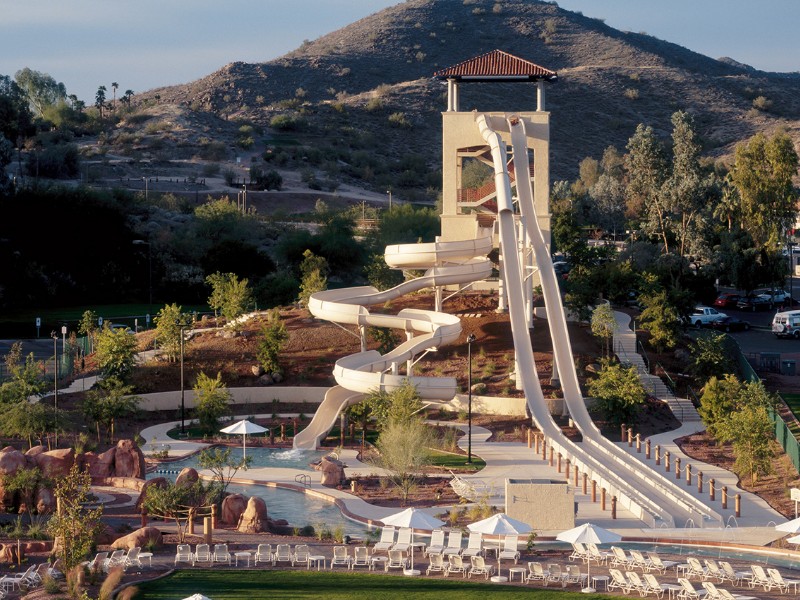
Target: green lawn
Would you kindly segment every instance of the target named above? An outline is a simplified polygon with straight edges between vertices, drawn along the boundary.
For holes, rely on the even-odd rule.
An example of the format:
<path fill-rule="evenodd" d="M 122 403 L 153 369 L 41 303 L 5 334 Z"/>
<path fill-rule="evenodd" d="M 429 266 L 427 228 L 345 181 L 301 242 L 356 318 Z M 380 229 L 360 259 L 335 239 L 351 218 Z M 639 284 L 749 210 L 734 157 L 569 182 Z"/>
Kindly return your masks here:
<path fill-rule="evenodd" d="M 432 465 L 449 469 L 455 469 L 471 471 L 477 471 L 485 467 L 485 462 L 473 452 L 471 463 L 467 463 L 467 456 L 437 451 L 432 451 Z"/>
<path fill-rule="evenodd" d="M 178 600 L 199 592 L 214 600 L 244 600 L 296 598 L 359 600 L 434 598 L 438 600 L 483 600 L 489 595 L 494 598 L 549 600 L 574 600 L 590 598 L 601 598 L 600 594 L 587 595 L 582 593 L 532 587 L 508 586 L 489 583 L 480 578 L 480 583 L 458 577 L 408 577 L 325 571 L 321 572 L 301 570 L 206 570 L 188 569 L 179 571 L 168 577 L 139 585 L 139 593 L 134 597 L 143 600 Z"/>
<path fill-rule="evenodd" d="M 789 408 L 797 419 L 800 414 L 800 394 L 784 393 L 780 394 Z M 789 429 L 794 435 L 800 439 L 800 427 L 794 422 L 788 422 Z"/>

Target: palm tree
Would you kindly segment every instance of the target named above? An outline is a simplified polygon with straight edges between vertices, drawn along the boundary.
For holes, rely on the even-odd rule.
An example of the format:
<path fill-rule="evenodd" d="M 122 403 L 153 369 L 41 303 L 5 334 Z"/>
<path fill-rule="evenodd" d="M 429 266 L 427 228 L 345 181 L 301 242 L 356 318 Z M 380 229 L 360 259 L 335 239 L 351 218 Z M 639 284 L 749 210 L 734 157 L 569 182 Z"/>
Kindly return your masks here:
<path fill-rule="evenodd" d="M 116 82 L 112 82 L 111 86 L 113 91 L 113 105 L 115 109 L 116 101 L 116 91 L 120 85 Z"/>
<path fill-rule="evenodd" d="M 105 104 L 106 96 L 106 91 L 107 91 L 106 87 L 101 85 L 98 89 L 96 93 L 95 106 L 99 109 L 100 113 L 101 119 L 103 115 L 103 109 Z"/>

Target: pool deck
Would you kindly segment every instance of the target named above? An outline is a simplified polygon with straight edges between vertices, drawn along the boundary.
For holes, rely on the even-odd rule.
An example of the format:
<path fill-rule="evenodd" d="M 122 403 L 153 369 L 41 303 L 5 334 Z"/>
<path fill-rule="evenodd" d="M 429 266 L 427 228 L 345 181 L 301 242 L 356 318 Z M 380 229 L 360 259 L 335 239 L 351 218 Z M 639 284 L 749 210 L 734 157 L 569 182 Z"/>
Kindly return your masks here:
<path fill-rule="evenodd" d="M 742 494 L 742 516 L 737 519 L 733 514 L 733 500 L 725 516 L 727 527 L 702 528 L 690 523 L 678 528 L 649 528 L 625 509 L 617 508 L 617 519 L 612 519 L 610 510 L 603 511 L 599 502 L 593 503 L 589 495 L 582 494 L 580 487 L 576 488 L 575 501 L 578 507 L 576 525 L 590 522 L 614 531 L 629 540 L 647 540 L 734 545 L 763 546 L 786 535 L 774 530 L 774 525 L 787 520 L 757 497 L 736 488 L 736 475 L 709 465 L 702 465 L 704 472 L 713 473 L 720 485 L 728 485 L 730 489 Z M 472 451 L 486 462 L 486 467 L 477 474 L 460 476 L 493 493 L 491 503 L 503 508 L 503 492 L 506 479 L 511 478 L 562 479 L 564 475 L 551 466 L 524 443 L 508 442 L 489 442 L 490 431 L 482 427 L 472 426 Z M 238 474 L 233 481 L 238 484 L 256 484 L 296 490 L 335 503 L 348 518 L 374 526 L 382 525 L 381 519 L 399 510 L 395 507 L 381 507 L 372 505 L 346 491 L 320 485 L 317 471 L 271 467 L 267 468 L 252 468 Z M 171 457 L 183 457 L 205 448 L 210 444 L 170 439 L 165 434 L 179 422 L 168 422 L 148 428 L 140 433 L 146 441 L 145 449 L 169 444 Z M 379 473 L 381 469 L 359 462 L 356 450 L 346 448 L 339 457 L 347 466 L 346 477 Z M 663 436 L 660 442 L 666 448 L 678 438 L 687 433 L 680 428 Z M 539 531 L 539 539 L 555 538 L 558 531 Z M 441 506 L 425 510 L 431 514 L 444 512 L 448 508 Z M 311 479 L 306 485 L 295 479 L 303 473 Z M 459 442 L 463 448 L 468 443 L 464 435 Z M 249 416 L 234 416 L 234 421 Z M 458 424 L 459 429 L 466 430 L 466 425 Z"/>

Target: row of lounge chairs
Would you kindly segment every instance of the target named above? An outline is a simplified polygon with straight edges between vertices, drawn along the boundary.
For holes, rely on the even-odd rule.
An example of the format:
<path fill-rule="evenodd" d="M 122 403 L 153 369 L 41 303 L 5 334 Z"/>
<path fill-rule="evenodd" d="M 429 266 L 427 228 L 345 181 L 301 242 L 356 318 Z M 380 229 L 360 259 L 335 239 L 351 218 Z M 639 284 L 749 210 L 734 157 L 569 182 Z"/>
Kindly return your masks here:
<path fill-rule="evenodd" d="M 194 566 L 197 562 L 213 564 L 225 564 L 230 565 L 232 557 L 227 544 L 215 544 L 212 550 L 209 544 L 201 543 L 203 544 L 197 544 L 194 551 L 191 550 L 191 546 L 187 544 L 178 544 L 174 561 L 175 566 L 181 562 L 187 562 Z"/>
<path fill-rule="evenodd" d="M 473 532 L 469 534 L 466 547 L 462 547 L 463 543 L 463 535 L 461 531 L 454 530 L 447 533 L 443 530 L 438 529 L 431 532 L 431 543 L 423 549 L 425 556 L 432 554 L 440 554 L 446 557 L 453 554 L 465 557 L 478 556 L 484 556 L 487 549 L 484 542 L 483 533 Z M 412 528 L 405 528 L 383 527 L 379 541 L 372 548 L 373 553 L 392 550 L 399 550 L 407 553 L 413 541 Z M 515 535 L 506 535 L 501 545 L 492 548 L 497 550 L 499 559 L 511 559 L 517 562 L 520 556 L 518 549 L 519 538 Z"/>
<path fill-rule="evenodd" d="M 139 556 L 141 552 L 141 547 L 133 547 L 128 550 L 120 549 L 110 552 L 98 552 L 92 560 L 88 562 L 87 567 L 91 570 L 99 570 L 104 572 L 108 572 L 110 568 L 119 566 L 125 569 L 132 566 L 142 567 Z"/>
<path fill-rule="evenodd" d="M 11 593 L 15 591 L 22 591 L 23 588 L 28 589 L 32 589 L 41 585 L 47 576 L 55 579 L 59 579 L 65 577 L 58 568 L 58 562 L 51 565 L 45 561 L 36 565 L 31 565 L 24 571 L 13 574 L 4 575 L 0 577 L 0 600 L 4 599 Z"/>

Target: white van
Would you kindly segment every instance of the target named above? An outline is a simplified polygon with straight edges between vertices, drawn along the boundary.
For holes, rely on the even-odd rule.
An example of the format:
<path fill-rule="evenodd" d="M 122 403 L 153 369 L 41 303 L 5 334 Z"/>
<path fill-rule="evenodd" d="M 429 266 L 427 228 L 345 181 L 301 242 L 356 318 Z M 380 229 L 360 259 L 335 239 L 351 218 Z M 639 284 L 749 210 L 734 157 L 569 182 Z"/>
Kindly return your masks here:
<path fill-rule="evenodd" d="M 772 323 L 772 332 L 778 337 L 792 337 L 796 339 L 800 339 L 800 309 L 793 311 L 779 312 L 774 315 Z"/>

